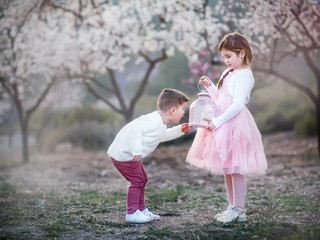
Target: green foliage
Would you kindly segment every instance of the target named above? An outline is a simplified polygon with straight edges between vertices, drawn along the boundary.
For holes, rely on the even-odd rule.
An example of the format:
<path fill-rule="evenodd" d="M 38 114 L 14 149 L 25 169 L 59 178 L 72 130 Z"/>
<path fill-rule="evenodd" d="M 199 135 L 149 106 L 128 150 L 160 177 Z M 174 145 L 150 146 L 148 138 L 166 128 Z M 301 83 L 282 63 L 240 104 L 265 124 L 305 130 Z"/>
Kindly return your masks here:
<path fill-rule="evenodd" d="M 150 205 L 157 206 L 159 206 L 169 202 L 177 202 L 180 195 L 181 196 L 185 190 L 183 186 L 182 185 L 178 185 L 177 184 L 176 189 L 172 189 L 168 188 L 161 189 L 157 187 L 151 188 L 146 189 L 147 193 L 145 193 L 149 196 L 150 200 Z"/>
<path fill-rule="evenodd" d="M 283 84 L 277 83 L 266 88 L 260 89 L 256 91 L 252 94 L 252 98 L 248 106 L 249 109 L 253 115 L 261 132 L 264 133 L 272 133 L 282 131 L 291 131 L 295 129 L 299 121 L 301 121 L 301 118 L 308 114 L 310 111 L 314 111 L 314 106 L 307 97 L 300 92 Z M 309 121 L 308 124 L 301 124 L 304 125 L 310 125 Z M 285 91 L 285 94 L 282 92 Z"/>
<path fill-rule="evenodd" d="M 158 95 L 151 96 L 146 94 L 142 96 L 141 97 L 137 105 L 136 105 L 133 118 L 135 118 L 144 114 L 146 114 L 157 110 L 157 103 Z M 160 90 L 159 93 L 157 94 L 160 94 Z"/>
<path fill-rule="evenodd" d="M 148 238 L 146 239 L 177 239 L 181 239 L 181 236 L 178 234 L 174 233 L 171 231 L 167 229 L 163 229 L 159 230 L 151 228 L 149 228 L 146 232 Z"/>
<path fill-rule="evenodd" d="M 85 232 L 87 237 L 96 236 L 105 239 L 112 238 L 126 239 L 132 237 L 139 239 L 293 239 L 319 239 L 320 235 L 319 226 L 293 223 L 285 221 L 281 216 L 290 216 L 298 219 L 307 215 L 319 215 L 318 194 L 310 195 L 299 195 L 295 192 L 287 193 L 251 192 L 248 197 L 249 206 L 247 210 L 248 221 L 244 223 L 235 222 L 224 224 L 209 220 L 200 225 L 197 221 L 182 221 L 180 227 L 162 227 L 155 223 L 150 223 L 147 228 L 132 224 L 112 220 L 110 216 L 114 216 L 125 212 L 126 194 L 117 192 L 106 193 L 102 194 L 94 190 L 87 190 L 72 194 L 65 195 L 52 192 L 35 192 L 31 194 L 23 194 L 13 185 L 8 184 L 5 180 L 1 178 L 0 187 L 1 202 L 0 207 L 0 224 L 1 228 L 0 239 L 24 239 L 27 235 L 28 239 L 63 238 L 79 238 Z M 217 206 L 215 195 L 221 195 L 216 191 L 211 192 L 202 187 L 188 188 L 178 184 L 174 186 L 151 187 L 147 193 L 148 203 L 154 204 L 161 209 L 161 203 L 172 201 L 173 204 L 166 204 L 166 212 L 178 212 L 183 211 L 187 213 L 186 208 L 193 206 L 192 210 L 196 209 L 200 212 L 208 212 L 206 206 Z M 167 218 L 175 217 L 180 222 L 179 215 L 169 214 L 162 217 Z M 96 211 L 103 208 L 110 209 L 106 212 Z M 9 230 L 13 228 L 16 229 L 14 233 Z M 219 205 L 217 209 L 223 207 Z M 28 235 L 32 231 L 32 236 Z"/>
<path fill-rule="evenodd" d="M 186 93 L 187 94 L 191 93 L 189 88 L 181 83 L 182 81 L 188 79 L 190 76 L 188 67 L 188 63 L 186 57 L 182 53 L 178 52 L 174 56 L 169 58 L 161 64 L 157 77 L 150 82 L 147 88 L 147 92 L 152 95 L 158 95 L 163 88 L 173 88 Z"/>
<path fill-rule="evenodd" d="M 36 134 L 37 138 L 37 143 L 41 145 L 44 150 L 49 151 L 53 151 L 58 144 L 64 142 L 69 142 L 74 146 L 78 146 L 89 150 L 94 150 L 106 148 L 106 146 L 110 144 L 113 139 L 115 130 L 119 128 L 119 125 L 123 123 L 122 117 L 109 110 L 102 110 L 91 106 L 82 108 L 76 107 L 70 111 L 62 110 L 43 110 L 38 112 L 32 120 L 32 128 Z"/>
<path fill-rule="evenodd" d="M 313 111 L 308 111 L 301 117 L 296 120 L 294 124 L 294 130 L 297 135 L 305 137 L 310 136 L 315 136 L 317 133 L 317 124 L 316 113 Z"/>

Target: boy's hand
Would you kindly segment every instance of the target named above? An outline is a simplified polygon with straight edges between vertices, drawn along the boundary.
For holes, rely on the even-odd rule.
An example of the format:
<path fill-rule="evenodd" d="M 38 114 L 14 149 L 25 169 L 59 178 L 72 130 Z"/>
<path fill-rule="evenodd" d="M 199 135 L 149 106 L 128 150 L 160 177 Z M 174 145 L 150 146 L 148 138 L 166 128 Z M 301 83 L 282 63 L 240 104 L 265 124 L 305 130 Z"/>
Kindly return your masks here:
<path fill-rule="evenodd" d="M 135 162 L 140 162 L 142 158 L 142 156 L 140 155 L 135 155 L 137 156 L 133 156 L 132 161 Z"/>
<path fill-rule="evenodd" d="M 210 131 L 214 130 L 216 128 L 213 124 L 211 120 L 212 119 L 204 118 L 202 119 L 208 122 L 208 126 L 206 128 Z"/>
<path fill-rule="evenodd" d="M 187 133 L 189 133 L 191 129 L 188 123 L 184 123 L 183 125 L 182 123 L 182 132 Z"/>
<path fill-rule="evenodd" d="M 209 77 L 205 76 L 202 76 L 199 81 L 199 85 L 200 84 L 208 88 L 212 83 Z"/>

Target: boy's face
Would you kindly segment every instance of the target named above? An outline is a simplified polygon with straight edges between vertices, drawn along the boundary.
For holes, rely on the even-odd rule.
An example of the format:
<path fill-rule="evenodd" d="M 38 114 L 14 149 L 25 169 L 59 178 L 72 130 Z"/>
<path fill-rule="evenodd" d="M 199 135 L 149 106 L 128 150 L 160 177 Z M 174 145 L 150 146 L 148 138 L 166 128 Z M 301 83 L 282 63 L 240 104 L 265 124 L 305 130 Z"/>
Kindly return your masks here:
<path fill-rule="evenodd" d="M 179 123 L 181 119 L 184 115 L 185 113 L 185 109 L 187 105 L 187 102 L 184 103 L 180 105 L 176 108 L 174 108 L 176 107 L 172 108 L 171 116 L 172 114 L 171 122 L 175 123 Z"/>

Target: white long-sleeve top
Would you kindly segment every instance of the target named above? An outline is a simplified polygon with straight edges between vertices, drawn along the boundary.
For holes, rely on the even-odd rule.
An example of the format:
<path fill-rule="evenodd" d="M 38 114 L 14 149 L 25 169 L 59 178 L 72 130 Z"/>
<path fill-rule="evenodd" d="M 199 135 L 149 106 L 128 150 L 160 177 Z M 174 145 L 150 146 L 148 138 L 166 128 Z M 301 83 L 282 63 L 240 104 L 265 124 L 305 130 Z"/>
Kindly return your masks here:
<path fill-rule="evenodd" d="M 169 141 L 178 137 L 184 134 L 182 131 L 182 126 L 180 125 L 171 128 L 167 128 L 166 124 L 164 124 L 161 116 L 158 111 L 154 111 L 154 112 L 141 116 L 132 121 L 124 126 L 119 132 L 112 143 L 109 147 L 107 152 L 109 156 L 118 161 L 131 161 L 134 156 L 140 155 L 144 157 L 148 155 L 156 149 L 160 142 Z"/>
<path fill-rule="evenodd" d="M 250 100 L 250 95 L 252 90 L 254 86 L 254 78 L 251 69 L 239 69 L 228 73 L 228 76 L 225 77 L 228 78 L 227 86 L 227 90 L 229 94 L 233 97 L 233 101 L 231 105 L 219 116 L 212 118 L 213 125 L 217 128 L 221 126 L 222 124 L 236 116 Z M 211 97 L 215 101 L 217 101 L 221 90 L 221 87 L 218 91 L 217 85 L 211 84 L 207 89 Z M 221 75 L 225 75 L 223 74 L 230 69 L 228 69 Z M 224 83 L 226 82 L 225 78 Z"/>

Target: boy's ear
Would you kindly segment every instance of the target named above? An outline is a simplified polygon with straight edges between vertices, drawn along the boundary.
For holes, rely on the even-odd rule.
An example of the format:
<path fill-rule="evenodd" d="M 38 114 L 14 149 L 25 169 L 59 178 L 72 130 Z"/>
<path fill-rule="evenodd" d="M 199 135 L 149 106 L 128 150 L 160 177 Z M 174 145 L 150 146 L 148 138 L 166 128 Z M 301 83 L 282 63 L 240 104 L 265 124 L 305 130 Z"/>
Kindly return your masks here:
<path fill-rule="evenodd" d="M 175 108 L 177 107 L 171 107 L 170 110 L 170 114 L 173 115 L 174 115 L 177 109 Z"/>

